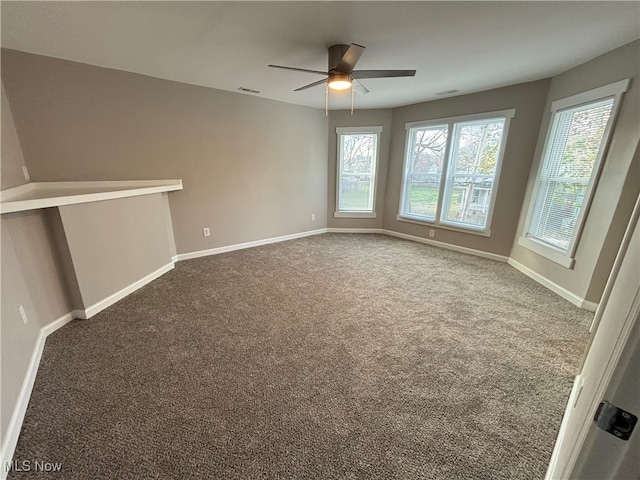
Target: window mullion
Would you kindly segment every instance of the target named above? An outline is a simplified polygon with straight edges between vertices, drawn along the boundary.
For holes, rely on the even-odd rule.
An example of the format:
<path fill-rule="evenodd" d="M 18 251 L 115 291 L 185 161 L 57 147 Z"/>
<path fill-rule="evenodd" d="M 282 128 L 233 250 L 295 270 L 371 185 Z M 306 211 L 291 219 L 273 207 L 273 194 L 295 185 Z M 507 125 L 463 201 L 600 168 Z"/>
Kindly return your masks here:
<path fill-rule="evenodd" d="M 408 136 L 408 145 L 411 146 L 407 150 L 405 161 L 406 163 L 404 170 L 403 189 L 403 200 L 402 209 L 404 210 L 409 204 L 409 200 L 411 188 L 409 181 L 413 174 L 414 166 L 414 156 L 416 137 L 416 129 L 409 129 L 407 134 Z"/>
<path fill-rule="evenodd" d="M 376 196 L 377 190 L 376 185 L 377 177 L 376 173 L 378 168 L 378 147 L 380 140 L 380 135 L 378 132 L 375 136 L 375 139 L 372 150 L 372 157 L 371 170 L 369 174 L 368 174 L 370 186 L 369 195 L 369 202 L 371 205 L 371 210 L 375 212 L 376 206 Z"/>
<path fill-rule="evenodd" d="M 340 193 L 343 189 L 344 153 L 344 136 L 342 133 L 338 133 L 338 181 L 337 183 L 338 187 L 336 191 L 336 211 L 339 211 L 340 207 Z"/>
<path fill-rule="evenodd" d="M 454 140 L 453 138 L 452 131 L 454 131 L 454 123 L 450 122 L 447 125 L 447 140 L 445 145 L 445 149 L 443 161 L 442 172 L 440 182 L 440 186 L 436 211 L 435 220 L 436 223 L 440 223 L 443 205 L 446 200 L 447 190 L 450 190 L 449 169 L 451 152 L 455 150 L 451 148 Z"/>

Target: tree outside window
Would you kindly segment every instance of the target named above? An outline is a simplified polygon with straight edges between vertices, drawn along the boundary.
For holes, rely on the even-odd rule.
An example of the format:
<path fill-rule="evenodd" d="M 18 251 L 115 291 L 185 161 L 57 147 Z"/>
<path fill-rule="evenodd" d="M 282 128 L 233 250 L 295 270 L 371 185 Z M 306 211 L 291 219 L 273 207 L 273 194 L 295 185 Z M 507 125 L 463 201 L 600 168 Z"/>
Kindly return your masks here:
<path fill-rule="evenodd" d="M 337 214 L 373 214 L 375 210 L 375 184 L 377 169 L 378 146 L 381 127 L 372 127 L 364 128 L 360 127 L 355 129 L 341 128 L 337 129 L 338 137 Z"/>

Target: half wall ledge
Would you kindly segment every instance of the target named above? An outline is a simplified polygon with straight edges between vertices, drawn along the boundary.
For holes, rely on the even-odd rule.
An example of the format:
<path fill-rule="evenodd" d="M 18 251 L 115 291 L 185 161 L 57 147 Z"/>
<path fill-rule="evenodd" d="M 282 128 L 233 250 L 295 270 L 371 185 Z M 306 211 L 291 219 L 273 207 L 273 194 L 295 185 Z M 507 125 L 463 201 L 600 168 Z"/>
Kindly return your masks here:
<path fill-rule="evenodd" d="M 0 192 L 0 203 L 3 220 L 12 221 L 10 217 L 28 215 L 37 210 L 44 211 L 50 226 L 53 245 L 64 264 L 63 274 L 75 317 L 89 318 L 174 267 L 175 241 L 171 225 L 168 193 L 183 189 L 182 180 L 97 181 L 75 182 L 33 182 Z"/>
<path fill-rule="evenodd" d="M 182 182 L 179 178 L 168 180 L 141 180 L 119 181 L 87 181 L 65 182 L 34 182 L 4 190 L 0 192 L 0 213 L 4 214 L 39 209 L 122 198 L 174 191 L 183 189 Z"/>

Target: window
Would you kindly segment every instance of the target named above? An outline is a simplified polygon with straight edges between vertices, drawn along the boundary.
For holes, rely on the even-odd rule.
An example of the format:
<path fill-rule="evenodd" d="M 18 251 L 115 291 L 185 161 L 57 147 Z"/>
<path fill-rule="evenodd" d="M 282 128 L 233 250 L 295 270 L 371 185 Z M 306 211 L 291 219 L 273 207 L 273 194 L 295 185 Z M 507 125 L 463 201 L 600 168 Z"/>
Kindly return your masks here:
<path fill-rule="evenodd" d="M 510 120 L 516 111 L 510 110 L 499 112 L 427 122 L 407 123 L 407 141 L 399 219 L 434 224 L 444 228 L 458 229 L 488 235 L 497 179 L 499 174 L 504 142 Z"/>
<path fill-rule="evenodd" d="M 573 257 L 597 179 L 620 97 L 629 84 L 627 80 L 552 103 L 551 119 L 526 223 L 525 237 L 519 241 L 520 244 L 569 268 L 573 267 Z"/>
<path fill-rule="evenodd" d="M 378 148 L 381 127 L 356 127 L 352 128 L 340 127 L 336 129 L 338 140 L 338 159 L 336 212 L 334 217 L 375 217 L 375 200 Z"/>

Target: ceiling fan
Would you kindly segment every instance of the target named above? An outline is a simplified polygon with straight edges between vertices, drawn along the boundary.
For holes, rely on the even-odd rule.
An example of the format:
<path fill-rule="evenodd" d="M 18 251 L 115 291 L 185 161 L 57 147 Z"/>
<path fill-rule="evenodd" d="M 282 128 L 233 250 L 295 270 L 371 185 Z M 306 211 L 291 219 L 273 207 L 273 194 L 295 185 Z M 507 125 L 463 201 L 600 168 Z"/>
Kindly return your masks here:
<path fill-rule="evenodd" d="M 402 77 L 411 77 L 415 76 L 416 70 L 354 70 L 355 66 L 364 50 L 364 46 L 352 43 L 351 45 L 338 44 L 328 47 L 328 71 L 314 70 L 270 64 L 269 67 L 324 75 L 328 78 L 323 79 L 295 89 L 294 91 L 301 91 L 319 85 L 326 83 L 331 90 L 346 90 L 350 88 L 355 92 L 364 94 L 370 91 L 358 80 L 362 79 L 379 78 Z"/>

